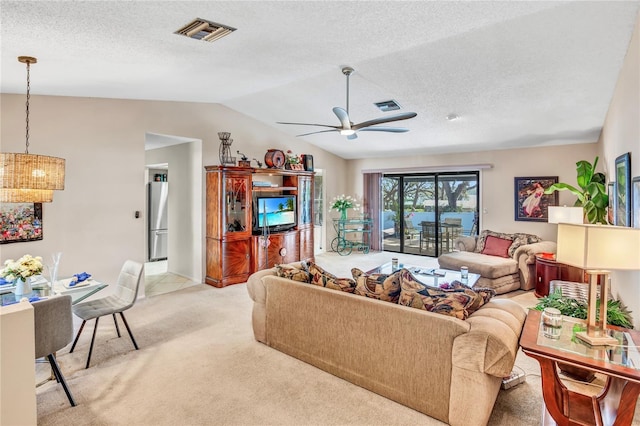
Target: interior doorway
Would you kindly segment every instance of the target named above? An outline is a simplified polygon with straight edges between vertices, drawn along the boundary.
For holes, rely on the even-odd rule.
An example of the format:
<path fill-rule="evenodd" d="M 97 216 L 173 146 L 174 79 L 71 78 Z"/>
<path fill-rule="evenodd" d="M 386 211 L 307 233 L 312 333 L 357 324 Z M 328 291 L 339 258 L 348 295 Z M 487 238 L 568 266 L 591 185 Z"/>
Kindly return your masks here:
<path fill-rule="evenodd" d="M 204 270 L 204 243 L 202 238 L 205 218 L 203 206 L 204 194 L 204 184 L 202 150 L 202 141 L 175 136 L 147 133 L 145 146 L 146 184 L 166 185 L 167 209 L 165 235 L 161 236 L 148 233 L 154 230 L 155 224 L 148 224 L 152 215 L 148 207 L 144 219 L 147 224 L 145 228 L 146 251 L 145 256 L 149 262 L 145 265 L 145 294 L 152 295 L 165 293 L 203 282 Z M 164 252 L 162 244 L 167 246 Z"/>
<path fill-rule="evenodd" d="M 478 227 L 479 196 L 478 191 L 479 171 L 466 172 L 429 173 L 419 174 L 391 174 L 383 176 L 381 185 L 383 205 L 383 250 L 388 251 L 437 257 L 442 253 L 454 250 L 453 241 L 461 235 L 477 235 Z"/>

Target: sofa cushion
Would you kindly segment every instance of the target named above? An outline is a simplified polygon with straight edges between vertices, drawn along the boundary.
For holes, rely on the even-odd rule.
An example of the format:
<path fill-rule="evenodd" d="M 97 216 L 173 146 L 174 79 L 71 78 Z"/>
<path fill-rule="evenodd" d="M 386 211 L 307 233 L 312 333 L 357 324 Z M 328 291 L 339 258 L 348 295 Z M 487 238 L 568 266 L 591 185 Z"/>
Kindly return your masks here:
<path fill-rule="evenodd" d="M 506 257 L 504 258 L 510 257 L 508 253 L 510 247 L 514 242 L 510 239 L 505 239 L 496 237 L 492 235 L 488 235 L 485 240 L 483 249 L 481 253 L 483 254 L 495 256 Z"/>
<path fill-rule="evenodd" d="M 352 275 L 356 282 L 354 293 L 363 296 L 394 303 L 397 303 L 400 293 L 400 274 L 402 270 L 389 274 L 374 274 L 368 275 L 363 271 L 357 268 L 351 269 Z"/>
<path fill-rule="evenodd" d="M 461 289 L 451 289 L 447 290 L 436 287 L 428 286 L 420 282 L 412 275 L 410 271 L 403 269 L 400 276 L 401 291 L 398 304 L 458 318 L 465 320 L 473 311 L 475 304 L 480 306 L 484 303 L 482 297 L 469 288 Z"/>
<path fill-rule="evenodd" d="M 310 283 L 332 289 L 353 293 L 356 285 L 355 281 L 350 278 L 340 278 L 328 272 L 313 262 L 307 262 L 302 264 L 307 270 L 310 275 Z"/>
<path fill-rule="evenodd" d="M 480 274 L 482 277 L 492 279 L 514 274 L 519 274 L 518 264 L 514 259 L 495 256 L 488 256 L 480 253 L 468 252 L 452 252 L 441 255 L 438 259 L 441 268 L 453 270 L 459 270 L 461 266 L 467 266 L 470 272 Z"/>
<path fill-rule="evenodd" d="M 486 239 L 488 236 L 492 236 L 503 239 L 510 240 L 512 241 L 514 237 L 513 234 L 495 232 L 490 230 L 483 230 L 480 234 L 477 239 L 475 250 L 476 253 L 482 253 L 485 245 Z"/>
<path fill-rule="evenodd" d="M 306 270 L 289 265 L 282 264 L 280 265 L 276 265 L 276 275 L 280 277 L 287 278 L 296 281 L 307 283 L 311 283 L 311 274 Z"/>

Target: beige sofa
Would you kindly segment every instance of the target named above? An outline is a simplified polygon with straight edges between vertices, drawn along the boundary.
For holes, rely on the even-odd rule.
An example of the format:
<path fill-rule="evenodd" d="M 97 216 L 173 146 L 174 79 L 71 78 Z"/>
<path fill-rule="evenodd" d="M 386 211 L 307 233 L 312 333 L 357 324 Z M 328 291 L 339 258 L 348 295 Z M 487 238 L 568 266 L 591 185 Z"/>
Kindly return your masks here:
<path fill-rule="evenodd" d="M 253 329 L 256 340 L 355 384 L 449 424 L 462 426 L 485 425 L 490 417 L 503 377 L 510 375 L 515 361 L 519 338 L 526 316 L 525 310 L 509 299 L 492 299 L 465 320 L 300 282 L 278 277 L 273 268 L 255 273 L 249 278 L 247 286 L 250 297 L 254 301 L 252 317 Z"/>
<path fill-rule="evenodd" d="M 475 286 L 495 289 L 497 294 L 501 294 L 519 289 L 528 290 L 535 288 L 535 255 L 542 252 L 556 253 L 556 243 L 552 241 L 541 241 L 517 246 L 510 257 L 505 257 L 483 254 L 477 251 L 477 245 L 481 236 L 461 237 L 454 241 L 454 252 L 442 254 L 438 258 L 439 266 L 444 269 L 458 270 L 463 266 L 467 266 L 470 272 L 480 274 L 480 278 Z M 486 235 L 499 235 L 507 238 L 525 234 L 500 234 L 489 231 L 482 231 Z"/>

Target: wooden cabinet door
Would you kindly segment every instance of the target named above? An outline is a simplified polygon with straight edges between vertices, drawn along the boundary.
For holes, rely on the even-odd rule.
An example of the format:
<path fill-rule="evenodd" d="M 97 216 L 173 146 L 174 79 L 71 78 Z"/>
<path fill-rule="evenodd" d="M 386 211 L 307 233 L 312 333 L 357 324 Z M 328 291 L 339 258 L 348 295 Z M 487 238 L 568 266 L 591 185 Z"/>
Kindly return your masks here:
<path fill-rule="evenodd" d="M 300 242 L 299 246 L 300 248 L 300 253 L 299 260 L 314 260 L 314 232 L 313 228 L 307 228 L 299 231 L 299 238 Z"/>
<path fill-rule="evenodd" d="M 226 241 L 222 243 L 222 255 L 223 259 L 222 272 L 224 279 L 231 279 L 234 277 L 240 278 L 244 277 L 245 282 L 250 272 L 250 242 L 249 238 L 244 240 Z M 239 283 L 244 281 L 235 281 Z"/>
<path fill-rule="evenodd" d="M 252 245 L 253 253 L 253 271 L 271 268 L 278 264 L 291 263 L 299 260 L 299 250 L 298 231 L 291 231 L 291 232 L 272 234 L 268 237 L 269 244 L 265 248 L 264 239 L 260 236 L 254 236 Z"/>

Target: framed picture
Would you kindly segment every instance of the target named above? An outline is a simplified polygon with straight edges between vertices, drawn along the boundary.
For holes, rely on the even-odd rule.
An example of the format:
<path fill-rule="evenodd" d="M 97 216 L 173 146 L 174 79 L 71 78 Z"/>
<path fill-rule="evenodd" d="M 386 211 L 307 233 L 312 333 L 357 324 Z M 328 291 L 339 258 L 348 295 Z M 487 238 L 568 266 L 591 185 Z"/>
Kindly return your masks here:
<path fill-rule="evenodd" d="M 558 193 L 557 191 L 552 194 L 544 194 L 544 191 L 550 186 L 558 182 L 558 176 L 548 176 L 544 177 L 514 177 L 515 217 L 515 221 L 531 221 L 548 222 L 548 207 L 558 205 Z"/>
<path fill-rule="evenodd" d="M 607 185 L 608 209 L 607 207 L 607 222 L 612 226 L 615 222 L 615 207 L 614 198 L 615 182 L 609 182 Z"/>
<path fill-rule="evenodd" d="M 632 183 L 632 207 L 633 205 L 632 226 L 635 228 L 640 228 L 640 176 L 638 176 L 633 178 Z"/>
<path fill-rule="evenodd" d="M 631 196 L 630 153 L 626 153 L 616 158 L 615 163 L 615 174 L 616 178 L 615 189 L 615 225 L 620 226 L 631 226 Z"/>
<path fill-rule="evenodd" d="M 38 240 L 42 240 L 43 236 L 42 219 L 42 203 L 4 203 L 0 205 L 0 244 L 19 242 L 25 242 Z"/>

